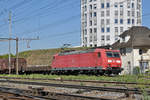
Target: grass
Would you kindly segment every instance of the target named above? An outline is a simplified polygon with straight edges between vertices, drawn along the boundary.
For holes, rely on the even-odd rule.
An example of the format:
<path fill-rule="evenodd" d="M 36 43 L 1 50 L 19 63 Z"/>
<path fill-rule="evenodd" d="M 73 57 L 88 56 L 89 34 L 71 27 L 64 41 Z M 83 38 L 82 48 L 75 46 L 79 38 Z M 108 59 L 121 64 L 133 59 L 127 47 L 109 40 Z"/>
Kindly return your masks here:
<path fill-rule="evenodd" d="M 39 74 L 23 75 L 8 75 L 2 74 L 4 75 L 0 75 L 0 76 L 13 77 L 28 78 L 37 78 L 52 79 L 58 79 L 60 78 L 65 79 L 80 80 L 93 80 L 106 81 L 110 81 L 125 82 L 132 82 L 145 83 L 149 83 L 150 85 L 150 80 L 147 80 L 142 77 L 140 77 L 136 75 L 131 75 L 133 76 L 129 75 L 125 75 L 113 77 L 103 76 L 96 76 L 80 75 L 76 76 L 72 75 L 60 75 L 62 76 L 56 75 L 47 75 Z"/>

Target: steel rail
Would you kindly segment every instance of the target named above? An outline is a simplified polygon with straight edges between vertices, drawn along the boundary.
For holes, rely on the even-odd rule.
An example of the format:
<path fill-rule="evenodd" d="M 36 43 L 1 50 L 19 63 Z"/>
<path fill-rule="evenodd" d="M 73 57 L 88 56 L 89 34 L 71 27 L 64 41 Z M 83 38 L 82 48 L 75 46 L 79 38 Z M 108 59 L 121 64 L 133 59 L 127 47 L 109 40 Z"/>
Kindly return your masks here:
<path fill-rule="evenodd" d="M 29 97 L 37 100 L 39 99 L 40 100 L 62 100 L 62 96 L 63 98 L 64 96 L 65 100 L 70 100 L 70 97 L 75 99 L 78 100 L 115 100 L 113 99 L 108 99 L 95 97 L 91 97 L 85 96 L 75 95 L 63 93 L 59 93 L 49 92 L 44 92 L 49 95 L 43 96 L 32 96 L 30 92 L 30 94 L 25 94 L 29 92 L 29 91 L 32 92 L 29 90 L 25 90 L 13 88 L 0 87 L 0 92 L 2 92 L 14 94 L 18 95 L 23 96 Z M 66 98 L 67 96 L 68 98 L 69 99 Z"/>
<path fill-rule="evenodd" d="M 56 87 L 69 88 L 80 89 L 93 90 L 102 91 L 117 92 L 122 93 L 131 92 L 135 94 L 142 94 L 143 91 L 140 89 L 135 88 L 137 89 L 134 88 L 117 88 L 107 87 L 103 87 L 89 86 L 74 85 L 66 84 L 59 84 L 49 83 L 37 82 L 33 82 L 19 81 L 5 80 L 0 80 L 0 82 L 5 83 L 9 82 L 7 83 L 21 84 L 31 85 L 34 86 L 32 85 L 45 86 Z M 149 95 L 150 95 L 150 91 L 145 90 L 148 94 Z"/>
<path fill-rule="evenodd" d="M 38 78 L 26 78 L 12 77 L 0 77 L 2 79 L 18 79 L 22 80 L 20 79 L 25 80 L 48 80 L 55 81 L 59 81 L 64 82 L 62 81 L 67 81 L 72 82 L 70 81 L 75 82 L 82 82 L 95 83 L 102 83 L 115 84 L 121 84 L 134 85 L 150 85 L 150 84 L 146 83 L 142 83 L 130 82 L 123 82 L 109 81 L 101 81 L 87 80 L 73 80 L 59 79 L 52 79 Z"/>

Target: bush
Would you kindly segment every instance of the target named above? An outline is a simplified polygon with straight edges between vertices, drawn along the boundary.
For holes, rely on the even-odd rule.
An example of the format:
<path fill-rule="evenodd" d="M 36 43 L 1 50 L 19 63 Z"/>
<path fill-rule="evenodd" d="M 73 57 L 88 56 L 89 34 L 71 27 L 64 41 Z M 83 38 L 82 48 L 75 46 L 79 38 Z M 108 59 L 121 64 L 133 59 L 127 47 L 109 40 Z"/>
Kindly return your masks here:
<path fill-rule="evenodd" d="M 9 58 L 9 54 L 3 54 L 5 55 L 0 55 L 0 58 Z M 15 57 L 12 53 L 11 56 L 11 57 Z"/>
<path fill-rule="evenodd" d="M 133 74 L 137 75 L 140 74 L 140 68 L 139 67 L 135 67 L 134 69 L 133 67 Z"/>

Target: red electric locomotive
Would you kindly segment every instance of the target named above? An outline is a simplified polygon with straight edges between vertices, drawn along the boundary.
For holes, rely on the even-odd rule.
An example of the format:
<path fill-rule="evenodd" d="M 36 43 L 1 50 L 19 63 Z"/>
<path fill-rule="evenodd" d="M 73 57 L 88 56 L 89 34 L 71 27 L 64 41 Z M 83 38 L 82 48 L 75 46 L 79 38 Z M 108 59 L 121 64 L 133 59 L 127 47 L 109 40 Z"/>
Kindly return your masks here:
<path fill-rule="evenodd" d="M 77 51 L 67 52 L 61 53 L 54 55 L 51 67 L 52 67 L 51 72 L 57 74 L 76 74 L 80 73 L 89 74 L 118 74 L 122 71 L 121 64 L 121 58 L 118 50 L 114 50 L 100 49 L 89 49 L 91 50 L 81 51 Z"/>

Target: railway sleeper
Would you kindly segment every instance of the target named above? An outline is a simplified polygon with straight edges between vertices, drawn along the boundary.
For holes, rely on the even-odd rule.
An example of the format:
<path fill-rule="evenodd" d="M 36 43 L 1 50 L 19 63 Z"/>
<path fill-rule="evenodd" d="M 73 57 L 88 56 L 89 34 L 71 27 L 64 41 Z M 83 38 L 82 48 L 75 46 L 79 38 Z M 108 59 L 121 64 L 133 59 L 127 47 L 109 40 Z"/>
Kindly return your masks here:
<path fill-rule="evenodd" d="M 38 95 L 43 96 L 47 96 L 48 94 L 49 93 L 45 92 L 43 87 L 33 87 L 29 86 L 28 88 L 32 91 L 30 91 L 33 96 L 40 96 Z"/>

